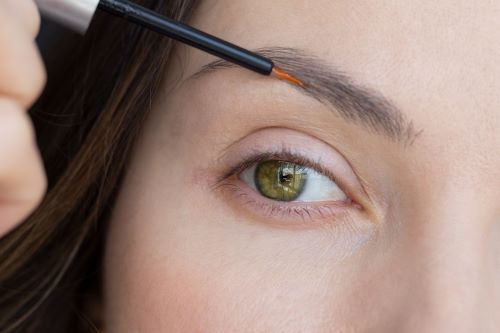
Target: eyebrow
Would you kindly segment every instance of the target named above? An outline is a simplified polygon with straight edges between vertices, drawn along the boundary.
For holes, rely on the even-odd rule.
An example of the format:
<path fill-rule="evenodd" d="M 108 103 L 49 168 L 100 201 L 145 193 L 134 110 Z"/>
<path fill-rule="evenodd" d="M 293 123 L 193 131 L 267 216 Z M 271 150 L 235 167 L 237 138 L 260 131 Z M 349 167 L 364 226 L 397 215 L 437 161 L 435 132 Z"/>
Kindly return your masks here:
<path fill-rule="evenodd" d="M 278 68 L 282 69 L 301 81 L 305 85 L 301 86 L 290 83 L 293 87 L 324 104 L 331 107 L 333 111 L 349 122 L 362 125 L 368 130 L 374 133 L 384 135 L 396 142 L 406 145 L 412 145 L 416 138 L 420 135 L 422 131 L 416 131 L 412 122 L 408 120 L 399 108 L 380 93 L 357 84 L 354 80 L 339 70 L 329 65 L 324 61 L 300 49 L 280 47 L 266 47 L 253 51 L 272 60 Z M 205 65 L 191 77 L 196 78 L 208 73 L 227 68 L 234 68 L 238 66 L 225 60 L 220 59 Z"/>

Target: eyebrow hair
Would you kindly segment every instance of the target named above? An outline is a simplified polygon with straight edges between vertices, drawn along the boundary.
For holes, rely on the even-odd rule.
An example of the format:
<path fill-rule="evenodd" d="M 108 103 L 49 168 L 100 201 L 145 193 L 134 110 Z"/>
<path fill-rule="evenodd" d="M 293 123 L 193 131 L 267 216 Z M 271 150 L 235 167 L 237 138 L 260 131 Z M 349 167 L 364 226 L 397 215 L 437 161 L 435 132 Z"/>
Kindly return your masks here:
<path fill-rule="evenodd" d="M 301 86 L 289 83 L 294 87 L 319 101 L 325 105 L 330 106 L 343 118 L 351 122 L 362 125 L 373 133 L 385 135 L 391 139 L 404 145 L 412 145 L 416 138 L 420 135 L 422 131 L 415 131 L 413 123 L 407 119 L 402 111 L 380 93 L 357 84 L 347 75 L 327 64 L 322 60 L 300 49 L 280 47 L 266 47 L 253 51 L 274 61 L 275 66 L 285 71 L 300 80 L 305 85 Z M 240 67 L 221 58 L 205 65 L 191 77 L 196 78 L 208 73 L 227 68 Z"/>

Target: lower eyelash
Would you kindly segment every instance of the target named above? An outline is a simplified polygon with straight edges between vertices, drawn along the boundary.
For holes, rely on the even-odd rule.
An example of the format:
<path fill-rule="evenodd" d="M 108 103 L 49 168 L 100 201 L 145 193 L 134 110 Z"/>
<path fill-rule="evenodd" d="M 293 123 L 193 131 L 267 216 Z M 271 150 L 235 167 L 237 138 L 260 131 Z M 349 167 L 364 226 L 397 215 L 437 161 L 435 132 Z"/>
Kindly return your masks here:
<path fill-rule="evenodd" d="M 346 209 L 358 206 L 349 199 L 341 202 L 337 201 L 309 203 L 292 202 L 288 203 L 268 199 L 264 197 L 254 198 L 252 197 L 260 195 L 256 192 L 251 194 L 252 189 L 244 190 L 241 186 L 237 184 L 238 181 L 225 180 L 216 187 L 230 192 L 235 200 L 246 205 L 251 212 L 255 214 L 255 210 L 260 210 L 258 214 L 270 218 L 283 218 L 295 220 L 303 222 L 313 222 L 319 220 L 338 218 L 347 214 Z"/>

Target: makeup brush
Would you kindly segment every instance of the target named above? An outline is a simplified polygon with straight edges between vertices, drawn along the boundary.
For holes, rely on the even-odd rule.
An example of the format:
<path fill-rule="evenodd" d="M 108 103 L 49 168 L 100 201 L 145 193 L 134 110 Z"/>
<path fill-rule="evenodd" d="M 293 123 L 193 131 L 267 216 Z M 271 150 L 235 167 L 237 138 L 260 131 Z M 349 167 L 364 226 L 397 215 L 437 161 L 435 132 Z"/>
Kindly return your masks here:
<path fill-rule="evenodd" d="M 54 19 L 80 33 L 85 33 L 97 9 L 119 17 L 186 44 L 263 75 L 272 75 L 297 85 L 303 86 L 302 82 L 275 66 L 272 60 L 184 24 L 161 15 L 153 11 L 126 0 L 35 0 L 43 14 Z"/>

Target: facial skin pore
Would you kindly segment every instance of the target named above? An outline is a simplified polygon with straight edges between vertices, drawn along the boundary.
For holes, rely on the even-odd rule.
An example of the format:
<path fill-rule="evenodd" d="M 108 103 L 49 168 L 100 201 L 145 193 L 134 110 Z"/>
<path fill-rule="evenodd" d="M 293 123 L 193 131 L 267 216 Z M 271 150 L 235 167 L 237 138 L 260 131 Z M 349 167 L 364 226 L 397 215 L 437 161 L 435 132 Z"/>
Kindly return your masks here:
<path fill-rule="evenodd" d="M 495 1 L 365 1 L 297 0 L 255 1 L 205 0 L 191 23 L 198 28 L 255 51 L 277 47 L 303 51 L 343 78 L 348 78 L 348 85 L 323 88 L 345 92 L 328 101 L 287 83 L 234 67 L 211 69 L 195 76 L 216 58 L 180 45 L 166 75 L 164 89 L 155 99 L 153 109 L 137 147 L 111 220 L 105 259 L 105 313 L 108 332 L 496 332 L 500 324 L 500 64 L 500 4 Z M 337 184 L 350 200 L 283 203 L 264 198 L 239 175 L 261 156 L 284 160 L 297 157 L 300 163 L 309 163 Z M 403 143 L 382 130 L 381 112 L 393 112 L 398 111 L 395 124 L 401 125 Z M 353 99 L 345 99 L 354 92 L 368 93 L 378 102 L 371 115 Z M 354 118 L 347 117 L 347 107 L 358 112 Z M 295 73 L 299 79 L 308 79 L 303 72 Z"/>

